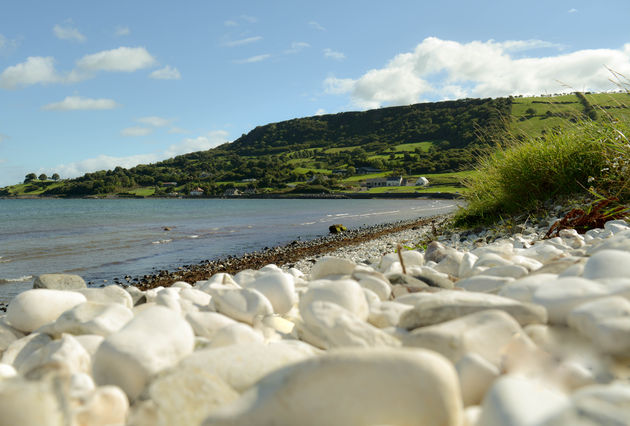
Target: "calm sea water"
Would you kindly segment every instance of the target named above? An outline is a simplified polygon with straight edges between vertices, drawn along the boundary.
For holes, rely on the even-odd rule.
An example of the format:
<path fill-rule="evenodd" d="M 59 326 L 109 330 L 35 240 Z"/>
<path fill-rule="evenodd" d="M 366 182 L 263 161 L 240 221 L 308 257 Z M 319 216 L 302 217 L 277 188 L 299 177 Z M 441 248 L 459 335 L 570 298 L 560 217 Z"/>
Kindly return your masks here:
<path fill-rule="evenodd" d="M 327 234 L 329 224 L 342 223 L 350 228 L 444 213 L 454 209 L 455 201 L 445 200 L 221 200 L 216 199 L 74 200 L 47 199 L 41 200 L 14 200 L 0 199 L 0 302 L 5 302 L 19 292 L 31 287 L 34 276 L 45 273 L 74 273 L 98 284 L 116 277 L 137 276 L 232 254 L 236 255 L 274 245 L 287 243 L 297 238 L 308 239 Z"/>

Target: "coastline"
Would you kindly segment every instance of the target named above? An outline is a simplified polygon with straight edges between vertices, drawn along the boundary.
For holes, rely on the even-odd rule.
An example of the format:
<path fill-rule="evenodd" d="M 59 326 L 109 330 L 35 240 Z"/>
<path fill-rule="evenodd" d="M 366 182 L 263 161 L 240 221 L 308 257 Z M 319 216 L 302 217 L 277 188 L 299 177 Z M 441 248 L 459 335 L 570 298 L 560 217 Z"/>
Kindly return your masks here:
<path fill-rule="evenodd" d="M 133 285 L 142 290 L 146 290 L 160 286 L 168 286 L 177 281 L 183 281 L 191 283 L 207 279 L 217 273 L 223 273 L 235 274 L 246 269 L 259 269 L 271 263 L 286 269 L 292 267 L 297 263 L 314 263 L 315 259 L 343 248 L 368 244 L 373 244 L 375 240 L 396 238 L 396 234 L 406 231 L 412 231 L 416 240 L 433 233 L 452 215 L 445 214 L 410 220 L 393 222 L 347 230 L 339 234 L 331 234 L 308 240 L 295 240 L 287 244 L 273 247 L 268 247 L 262 250 L 249 252 L 238 256 L 234 255 L 190 265 L 184 265 L 173 271 L 162 270 L 152 275 L 114 280 L 114 284 Z M 411 236 L 404 238 L 409 240 Z"/>

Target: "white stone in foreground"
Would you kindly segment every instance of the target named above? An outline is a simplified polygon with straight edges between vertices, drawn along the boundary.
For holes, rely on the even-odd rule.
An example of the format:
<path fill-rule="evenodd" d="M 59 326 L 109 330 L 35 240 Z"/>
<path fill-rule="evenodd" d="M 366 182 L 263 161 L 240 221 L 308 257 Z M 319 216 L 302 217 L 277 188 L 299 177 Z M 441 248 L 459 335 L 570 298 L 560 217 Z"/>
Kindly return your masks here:
<path fill-rule="evenodd" d="M 211 290 L 212 300 L 218 312 L 219 312 L 238 321 L 241 321 L 252 325 L 257 317 L 263 317 L 273 313 L 273 308 L 269 300 L 260 291 L 253 289 L 231 289 L 229 290 Z"/>
<path fill-rule="evenodd" d="M 247 284 L 246 288 L 258 290 L 269 300 L 276 314 L 283 315 L 290 311 L 297 302 L 297 298 L 293 276 L 287 273 L 281 272 L 269 272 L 258 276 L 255 280 Z"/>
<path fill-rule="evenodd" d="M 69 274 L 44 274 L 39 276 L 34 280 L 33 287 L 35 289 L 41 288 L 42 289 L 69 290 L 83 289 L 86 288 L 86 283 L 81 276 Z"/>
<path fill-rule="evenodd" d="M 199 425 L 210 414 L 218 408 L 234 401 L 239 397 L 238 393 L 217 376 L 207 372 L 201 368 L 193 367 L 183 367 L 168 372 L 152 381 L 148 389 L 147 395 L 150 399 L 134 406 L 135 410 L 130 417 L 128 424 L 137 426 Z"/>
<path fill-rule="evenodd" d="M 630 418 L 630 384 L 622 382 L 614 382 L 608 385 L 592 385 L 581 388 L 572 395 L 571 404 L 562 411 L 553 416 L 543 423 L 544 426 L 567 425 L 592 426 L 609 425 L 627 425 Z"/>
<path fill-rule="evenodd" d="M 15 328 L 26 333 L 29 333 L 46 324 L 56 320 L 65 311 L 77 305 L 86 301 L 86 297 L 81 294 L 71 291 L 44 289 L 32 289 L 21 293 L 12 299 L 7 309 L 6 321 Z"/>
<path fill-rule="evenodd" d="M 514 426 L 539 425 L 547 419 L 566 408 L 569 404 L 568 396 L 558 391 L 549 385 L 523 377 L 511 375 L 506 375 L 496 380 L 484 399 L 482 407 L 482 411 L 478 425 L 483 426 L 503 426 L 507 425 Z"/>
<path fill-rule="evenodd" d="M 91 359 L 89 354 L 85 349 L 72 335 L 64 334 L 61 339 L 55 340 L 40 348 L 29 355 L 18 367 L 18 372 L 23 376 L 29 379 L 40 379 L 50 373 L 57 372 L 65 375 L 69 375 L 77 373 L 89 373 L 91 369 Z"/>
<path fill-rule="evenodd" d="M 21 332 L 16 329 L 5 323 L 3 319 L 0 319 L 0 356 L 7 349 L 9 345 L 20 338 L 24 337 L 24 333 Z"/>
<path fill-rule="evenodd" d="M 182 368 L 195 368 L 203 370 L 207 374 L 219 377 L 238 392 L 242 392 L 250 388 L 260 379 L 273 371 L 286 366 L 318 355 L 320 351 L 305 343 L 298 341 L 281 341 L 268 344 L 256 343 L 239 344 L 227 347 L 200 350 L 187 357 L 181 364 Z"/>
<path fill-rule="evenodd" d="M 630 301 L 620 296 L 611 296 L 585 303 L 572 310 L 568 317 L 568 324 L 592 340 L 593 344 L 604 352 L 615 355 L 630 355 Z"/>
<path fill-rule="evenodd" d="M 547 317 L 545 309 L 540 306 L 529 304 L 524 304 L 514 300 L 495 295 L 472 292 L 454 291 L 443 290 L 439 292 L 430 294 L 416 302 L 413 309 L 406 311 L 401 317 L 398 326 L 409 330 L 421 327 L 433 325 L 484 310 L 491 309 L 501 310 L 511 315 L 522 325 L 537 323 L 546 323 Z"/>
<path fill-rule="evenodd" d="M 212 312 L 195 312 L 189 313 L 185 316 L 186 319 L 192 327 L 196 336 L 204 337 L 211 340 L 218 331 L 222 328 L 236 323 L 236 320 L 220 313 Z"/>
<path fill-rule="evenodd" d="M 589 279 L 595 280 L 605 278 L 626 278 L 630 276 L 630 252 L 615 250 L 602 250 L 593 254 L 587 261 L 584 267 L 583 277 Z"/>
<path fill-rule="evenodd" d="M 507 313 L 497 310 L 485 310 L 456 319 L 431 326 L 416 329 L 402 339 L 403 346 L 424 348 L 438 352 L 456 364 L 463 356 L 470 352 L 477 353 L 496 366 L 500 365 L 502 349 L 507 345 L 518 335 L 522 334 L 522 329 L 516 320 Z"/>
<path fill-rule="evenodd" d="M 365 347 L 390 346 L 399 346 L 400 342 L 395 338 L 381 330 L 358 318 L 350 312 L 337 304 L 325 301 L 316 301 L 307 305 L 300 311 L 303 322 L 297 324 L 298 334 L 302 340 L 320 348 L 325 349 L 356 346 Z"/>
<path fill-rule="evenodd" d="M 45 346 L 52 341 L 51 337 L 46 334 L 40 333 L 32 333 L 11 343 L 7 349 L 2 355 L 1 362 L 12 365 L 17 369 L 32 353 Z"/>
<path fill-rule="evenodd" d="M 76 291 L 85 296 L 88 301 L 107 304 L 114 303 L 120 304 L 130 309 L 133 308 L 133 299 L 130 293 L 118 285 L 110 285 L 103 288 L 88 288 Z"/>
<path fill-rule="evenodd" d="M 305 311 L 309 305 L 317 301 L 324 301 L 334 303 L 344 308 L 353 314 L 359 319 L 363 321 L 367 320 L 369 312 L 369 307 L 364 295 L 362 288 L 355 280 L 348 279 L 334 281 L 328 280 L 319 280 L 311 282 L 307 291 L 301 296 L 299 304 L 300 312 Z"/>
<path fill-rule="evenodd" d="M 567 277 L 548 282 L 538 288 L 533 295 L 532 302 L 543 306 L 547 309 L 549 322 L 553 324 L 566 324 L 567 316 L 572 309 L 581 304 L 606 295 L 607 291 L 603 285 L 597 282 L 578 277 Z"/>
<path fill-rule="evenodd" d="M 243 323 L 235 322 L 234 324 L 228 325 L 218 330 L 211 339 L 209 347 L 214 348 L 233 345 L 235 344 L 250 343 L 263 343 L 264 339 L 263 335 L 248 325 Z"/>
<path fill-rule="evenodd" d="M 461 280 L 456 283 L 457 286 L 466 290 L 470 291 L 486 293 L 497 293 L 507 284 L 515 280 L 513 277 L 505 276 L 498 276 L 484 275 L 482 274 L 469 277 Z"/>
<path fill-rule="evenodd" d="M 17 379 L 13 380 L 0 380 L 0 425 L 5 426 L 29 425 L 46 426 L 59 426 L 71 423 L 69 419 L 63 415 L 63 410 L 51 383 L 47 381 L 24 381 Z"/>
<path fill-rule="evenodd" d="M 130 400 L 134 400 L 142 391 L 151 376 L 166 368 L 173 366 L 184 357 L 192 352 L 194 347 L 194 334 L 189 324 L 178 314 L 164 307 L 154 306 L 139 313 L 121 330 L 107 337 L 99 347 L 94 357 L 93 364 L 93 377 L 98 385 L 115 385 L 124 390 Z"/>
<path fill-rule="evenodd" d="M 74 420 L 76 425 L 97 426 L 124 425 L 125 423 L 129 409 L 129 403 L 126 396 L 119 387 L 112 386 L 104 386 L 98 388 L 92 393 L 87 401 L 74 412 Z"/>
<path fill-rule="evenodd" d="M 469 353 L 459 360 L 455 367 L 459 377 L 462 394 L 463 402 L 466 407 L 479 404 L 495 379 L 499 377 L 501 373 L 497 367 L 475 353 Z"/>
<path fill-rule="evenodd" d="M 331 256 L 323 256 L 314 264 L 310 275 L 312 280 L 315 280 L 327 277 L 333 275 L 351 275 L 356 265 L 356 264 L 350 260 Z"/>
<path fill-rule="evenodd" d="M 90 301 L 77 305 L 63 313 L 57 320 L 42 327 L 40 331 L 51 335 L 57 337 L 64 333 L 68 333 L 77 335 L 86 334 L 93 334 L 105 336 L 117 331 L 133 318 L 133 314 L 131 310 L 123 305 L 116 303 L 106 304 L 91 302 Z"/>
<path fill-rule="evenodd" d="M 205 420 L 204 425 L 303 425 L 402 425 L 410 424 L 431 425 L 461 425 L 463 413 L 458 381 L 453 366 L 442 357 L 429 351 L 402 349 L 343 350 L 310 359 L 278 370 L 266 376 L 251 390 L 246 393 L 234 404 L 219 410 Z"/>

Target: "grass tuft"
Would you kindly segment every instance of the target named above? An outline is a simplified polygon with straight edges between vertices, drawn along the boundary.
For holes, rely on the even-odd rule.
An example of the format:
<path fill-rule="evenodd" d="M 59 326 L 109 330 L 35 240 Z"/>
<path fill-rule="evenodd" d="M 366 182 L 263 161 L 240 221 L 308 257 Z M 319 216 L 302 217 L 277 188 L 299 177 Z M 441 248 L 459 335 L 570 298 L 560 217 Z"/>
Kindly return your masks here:
<path fill-rule="evenodd" d="M 560 196 L 594 194 L 600 197 L 616 197 L 625 202 L 630 201 L 630 189 L 628 181 L 630 174 L 630 129 L 628 122 L 602 117 L 600 121 L 582 120 L 569 127 L 552 132 L 548 132 L 537 138 L 530 138 L 521 142 L 517 137 L 504 144 L 504 147 L 480 159 L 475 172 L 465 181 L 467 206 L 456 214 L 456 223 L 463 225 L 492 223 L 506 216 L 531 211 L 541 207 L 548 200 L 553 200 Z"/>

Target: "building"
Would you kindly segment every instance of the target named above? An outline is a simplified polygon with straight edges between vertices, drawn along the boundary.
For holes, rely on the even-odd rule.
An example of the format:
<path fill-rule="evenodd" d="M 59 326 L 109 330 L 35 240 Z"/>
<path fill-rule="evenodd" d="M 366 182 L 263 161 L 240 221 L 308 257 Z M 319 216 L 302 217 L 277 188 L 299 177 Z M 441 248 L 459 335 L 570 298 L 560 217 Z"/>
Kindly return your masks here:
<path fill-rule="evenodd" d="M 202 196 L 204 193 L 203 189 L 202 189 L 198 187 L 197 188 L 191 191 L 190 191 L 189 195 L 192 196 Z"/>
<path fill-rule="evenodd" d="M 234 196 L 239 196 L 243 193 L 236 188 L 229 188 L 224 191 L 223 196 L 231 197 Z"/>
<path fill-rule="evenodd" d="M 381 170 L 376 168 L 370 167 L 360 167 L 356 169 L 357 174 L 367 174 L 380 173 L 383 171 Z"/>
<path fill-rule="evenodd" d="M 365 179 L 365 185 L 368 189 L 378 187 L 383 187 L 387 186 L 387 179 L 385 178 L 373 178 L 369 179 Z"/>
<path fill-rule="evenodd" d="M 429 180 L 427 178 L 423 177 L 419 177 L 416 182 L 415 185 L 416 186 L 426 186 L 429 184 Z"/>
<path fill-rule="evenodd" d="M 386 178 L 386 186 L 391 187 L 402 186 L 403 179 L 402 176 L 391 176 Z"/>

